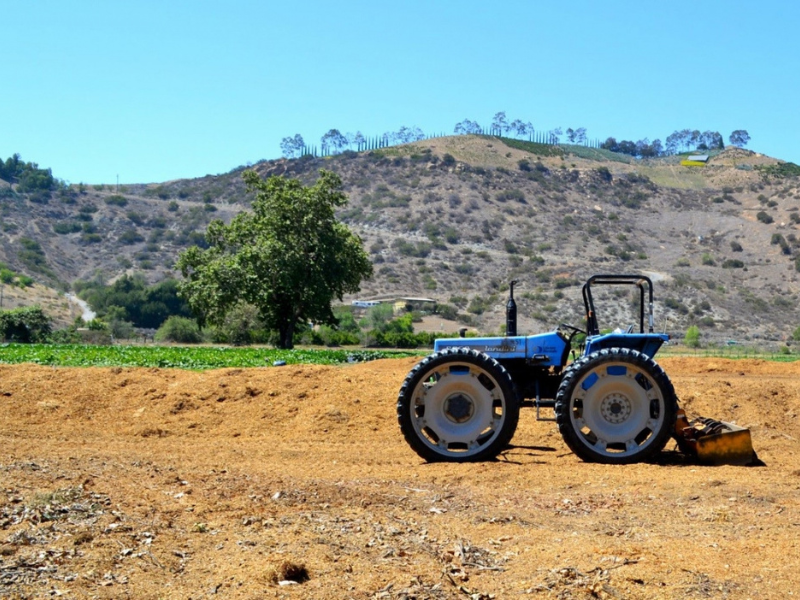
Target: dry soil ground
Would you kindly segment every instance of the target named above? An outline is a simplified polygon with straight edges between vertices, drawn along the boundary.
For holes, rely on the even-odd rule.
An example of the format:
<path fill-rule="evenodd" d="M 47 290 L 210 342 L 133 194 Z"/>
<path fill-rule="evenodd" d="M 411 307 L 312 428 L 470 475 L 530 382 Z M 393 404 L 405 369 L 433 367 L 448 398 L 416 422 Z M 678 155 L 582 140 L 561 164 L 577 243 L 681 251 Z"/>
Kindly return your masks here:
<path fill-rule="evenodd" d="M 764 467 L 700 467 L 666 451 L 657 463 L 618 467 L 582 463 L 565 448 L 553 423 L 536 422 L 532 410 L 525 409 L 512 447 L 495 462 L 459 465 L 423 463 L 403 442 L 394 415 L 396 392 L 414 359 L 335 367 L 303 366 L 199 373 L 156 369 L 84 369 L 0 365 L 0 597 L 5 598 L 353 598 L 784 598 L 800 593 L 800 452 L 800 363 L 667 358 L 661 361 L 688 410 L 749 425 Z M 280 580 L 305 578 L 306 582 L 280 585 Z"/>

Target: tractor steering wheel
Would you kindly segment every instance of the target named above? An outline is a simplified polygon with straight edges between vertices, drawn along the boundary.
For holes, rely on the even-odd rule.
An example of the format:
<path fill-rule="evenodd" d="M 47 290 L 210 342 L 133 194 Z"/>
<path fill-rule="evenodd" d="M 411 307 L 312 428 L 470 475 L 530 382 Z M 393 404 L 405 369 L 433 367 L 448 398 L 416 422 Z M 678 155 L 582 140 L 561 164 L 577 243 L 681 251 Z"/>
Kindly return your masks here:
<path fill-rule="evenodd" d="M 568 343 L 571 343 L 573 337 L 579 333 L 586 335 L 587 333 L 586 331 L 568 324 L 562 323 L 558 325 L 558 330 L 565 329 L 570 332 L 568 336 L 566 336 Z"/>

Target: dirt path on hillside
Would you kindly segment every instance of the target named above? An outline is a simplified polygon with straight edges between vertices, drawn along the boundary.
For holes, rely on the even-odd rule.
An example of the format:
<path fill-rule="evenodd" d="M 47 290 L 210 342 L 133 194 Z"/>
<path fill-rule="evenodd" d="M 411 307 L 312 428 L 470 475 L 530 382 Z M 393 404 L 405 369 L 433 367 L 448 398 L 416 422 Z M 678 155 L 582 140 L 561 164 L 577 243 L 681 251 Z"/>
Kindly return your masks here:
<path fill-rule="evenodd" d="M 398 430 L 394 408 L 398 387 L 416 359 L 391 360 L 341 367 L 299 366 L 195 372 L 157 369 L 89 369 L 0 365 L 0 598 L 269 598 L 315 599 L 658 598 L 787 598 L 800 590 L 800 450 L 800 364 L 684 358 L 661 360 L 687 410 L 752 427 L 755 448 L 767 467 L 702 467 L 683 463 L 675 453 L 665 451 L 658 463 L 619 467 L 585 464 L 568 452 L 553 423 L 535 422 L 533 410 L 524 410 L 513 446 L 496 462 L 467 465 L 425 464 L 407 447 Z M 276 580 L 298 577 L 305 569 L 308 579 L 304 583 L 279 585 Z"/>

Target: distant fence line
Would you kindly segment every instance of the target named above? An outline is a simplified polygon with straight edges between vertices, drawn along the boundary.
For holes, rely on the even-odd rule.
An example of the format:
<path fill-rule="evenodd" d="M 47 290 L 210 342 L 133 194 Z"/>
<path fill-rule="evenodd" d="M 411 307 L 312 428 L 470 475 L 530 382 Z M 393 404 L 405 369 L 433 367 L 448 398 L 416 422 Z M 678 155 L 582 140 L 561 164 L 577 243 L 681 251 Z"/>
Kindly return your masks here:
<path fill-rule="evenodd" d="M 771 344 L 767 346 L 747 346 L 743 345 L 694 348 L 679 346 L 666 347 L 659 352 L 659 356 L 672 357 L 683 356 L 687 357 L 744 359 L 749 358 L 782 361 L 791 361 L 800 360 L 800 348 L 795 349 L 785 346 Z M 789 349 L 780 351 L 781 347 Z"/>

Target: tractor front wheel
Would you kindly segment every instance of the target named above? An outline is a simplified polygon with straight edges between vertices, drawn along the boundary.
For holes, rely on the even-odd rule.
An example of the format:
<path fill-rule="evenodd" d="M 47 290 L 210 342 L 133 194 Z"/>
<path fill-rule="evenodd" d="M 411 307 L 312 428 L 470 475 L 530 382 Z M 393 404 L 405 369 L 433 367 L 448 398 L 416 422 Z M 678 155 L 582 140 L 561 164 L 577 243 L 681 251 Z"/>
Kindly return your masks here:
<path fill-rule="evenodd" d="M 674 429 L 677 411 L 677 401 L 673 386 L 663 369 L 651 358 L 634 350 L 616 348 L 601 350 L 574 362 L 566 371 L 557 393 L 555 407 L 556 419 L 563 438 L 572 451 L 585 461 L 612 464 L 624 464 L 645 461 L 664 448 Z"/>
<path fill-rule="evenodd" d="M 519 419 L 519 403 L 512 379 L 503 366 L 487 355 L 467 348 L 452 348 L 429 356 L 415 366 L 405 379 L 398 397 L 397 410 L 399 425 L 406 440 L 415 452 L 424 459 L 431 462 L 439 461 L 460 462 L 485 460 L 493 458 L 507 446 L 514 434 Z"/>

